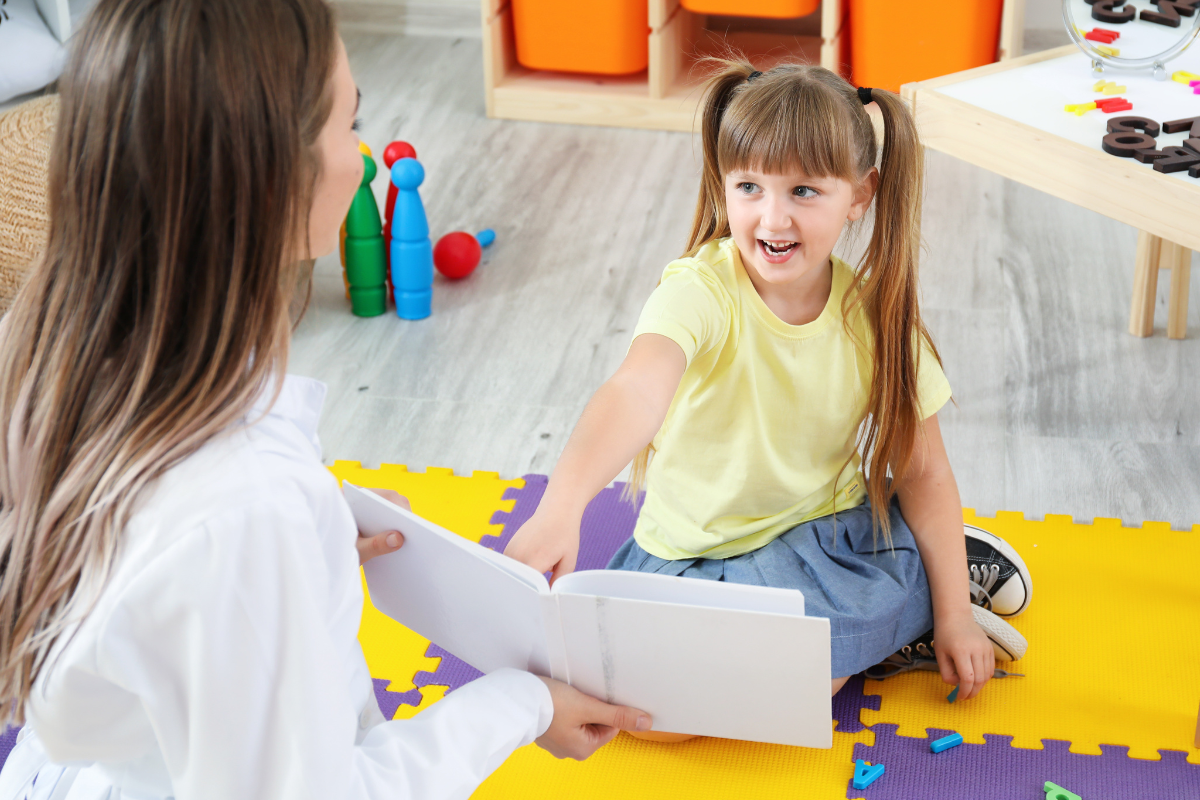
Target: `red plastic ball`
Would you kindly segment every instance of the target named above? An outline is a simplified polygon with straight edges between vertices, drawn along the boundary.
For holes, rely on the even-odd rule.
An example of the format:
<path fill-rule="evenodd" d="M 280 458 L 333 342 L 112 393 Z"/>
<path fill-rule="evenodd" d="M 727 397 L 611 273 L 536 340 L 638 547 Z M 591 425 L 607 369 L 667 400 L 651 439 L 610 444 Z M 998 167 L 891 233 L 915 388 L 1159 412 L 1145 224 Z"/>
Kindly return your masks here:
<path fill-rule="evenodd" d="M 394 141 L 386 147 L 383 158 L 385 165 L 389 170 L 394 163 L 402 158 L 417 158 L 416 152 L 412 145 L 403 141 Z"/>
<path fill-rule="evenodd" d="M 482 249 L 476 237 L 471 234 L 462 231 L 445 234 L 437 243 L 432 252 L 435 266 L 441 274 L 450 279 L 461 279 L 471 274 L 480 261 Z"/>

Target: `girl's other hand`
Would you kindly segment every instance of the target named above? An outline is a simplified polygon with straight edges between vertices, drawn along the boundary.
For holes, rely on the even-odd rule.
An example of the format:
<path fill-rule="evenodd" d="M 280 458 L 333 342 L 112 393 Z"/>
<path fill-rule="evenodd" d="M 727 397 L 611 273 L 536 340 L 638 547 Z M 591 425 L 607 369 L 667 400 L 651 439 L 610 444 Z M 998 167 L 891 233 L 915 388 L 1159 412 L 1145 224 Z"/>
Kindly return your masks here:
<path fill-rule="evenodd" d="M 949 620 L 935 621 L 934 648 L 941 675 L 945 682 L 959 687 L 958 699 L 969 699 L 977 695 L 994 673 L 995 667 L 995 652 L 991 641 L 969 613 L 967 615 Z"/>
<path fill-rule="evenodd" d="M 584 694 L 565 683 L 542 677 L 550 691 L 554 707 L 553 718 L 549 729 L 535 742 L 557 758 L 571 758 L 582 761 L 616 736 L 619 731 L 649 731 L 652 725 L 650 716 L 632 707 L 611 705 Z"/>
<path fill-rule="evenodd" d="M 404 539 L 403 535 L 397 531 L 389 531 L 373 536 L 366 536 L 360 531 L 356 544 L 361 565 L 375 557 L 396 551 L 403 545 Z M 373 488 L 369 490 L 386 500 L 407 510 L 411 510 L 409 501 L 394 490 Z"/>
<path fill-rule="evenodd" d="M 551 585 L 559 578 L 575 570 L 579 546 L 579 521 L 565 522 L 559 519 L 552 519 L 539 511 L 535 513 L 516 533 L 505 549 L 504 554 L 533 568 L 540 573 L 552 572 Z"/>

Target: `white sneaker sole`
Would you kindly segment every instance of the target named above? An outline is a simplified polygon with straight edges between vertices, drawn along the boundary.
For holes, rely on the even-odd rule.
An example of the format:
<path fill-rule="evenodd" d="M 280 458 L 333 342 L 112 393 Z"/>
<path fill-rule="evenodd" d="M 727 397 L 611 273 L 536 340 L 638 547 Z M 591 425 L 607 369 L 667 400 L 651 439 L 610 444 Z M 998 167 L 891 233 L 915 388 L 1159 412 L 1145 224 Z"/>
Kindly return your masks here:
<path fill-rule="evenodd" d="M 1019 615 L 1027 609 L 1032 597 L 1032 582 L 1029 570 L 1015 549 L 1003 539 L 983 529 L 969 525 L 964 525 L 964 531 L 966 535 L 983 541 L 992 546 L 1016 566 L 1017 572 L 994 598 L 994 606 L 996 599 L 1004 600 L 1003 595 L 1010 593 L 1006 591 L 1015 578 L 1019 577 L 1024 593 L 1023 602 L 1013 611 L 1006 611 L 1002 613 L 993 608 L 993 612 L 1002 617 L 1014 617 Z"/>
<path fill-rule="evenodd" d="M 1027 641 L 1019 632 L 1003 619 L 981 607 L 972 605 L 972 609 L 974 618 L 992 642 L 997 661 L 1015 661 L 1024 656 L 1028 647 Z"/>

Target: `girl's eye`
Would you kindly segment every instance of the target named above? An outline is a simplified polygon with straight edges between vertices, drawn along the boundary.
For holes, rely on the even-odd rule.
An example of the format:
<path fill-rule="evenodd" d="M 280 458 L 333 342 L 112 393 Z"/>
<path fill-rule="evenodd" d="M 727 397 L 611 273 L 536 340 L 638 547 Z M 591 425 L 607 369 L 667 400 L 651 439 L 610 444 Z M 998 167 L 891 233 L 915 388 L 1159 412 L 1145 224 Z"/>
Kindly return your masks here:
<path fill-rule="evenodd" d="M 352 125 L 352 130 L 356 132 L 360 131 L 362 127 L 362 118 L 356 118 Z"/>
<path fill-rule="evenodd" d="M 758 189 L 757 185 L 751 182 L 740 182 L 737 186 L 738 189 L 743 192 L 748 194 L 753 193 Z"/>
<path fill-rule="evenodd" d="M 819 193 L 811 187 L 807 186 L 799 186 L 794 189 L 794 194 L 799 197 L 804 198 L 810 198 L 818 196 Z"/>

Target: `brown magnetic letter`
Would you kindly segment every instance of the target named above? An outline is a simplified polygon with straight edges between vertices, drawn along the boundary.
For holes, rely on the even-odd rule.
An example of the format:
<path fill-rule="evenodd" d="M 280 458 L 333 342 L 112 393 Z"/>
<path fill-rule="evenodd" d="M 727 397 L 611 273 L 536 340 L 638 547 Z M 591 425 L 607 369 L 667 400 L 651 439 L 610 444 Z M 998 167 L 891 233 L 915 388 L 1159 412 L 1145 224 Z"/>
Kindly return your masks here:
<path fill-rule="evenodd" d="M 1104 22 L 1118 24 L 1122 24 L 1133 20 L 1137 13 L 1135 8 L 1131 5 L 1119 10 L 1116 8 L 1125 5 L 1125 0 L 1084 0 L 1093 6 L 1091 15 L 1093 19 Z"/>
<path fill-rule="evenodd" d="M 1162 148 L 1162 152 L 1166 154 L 1166 158 L 1158 159 L 1153 162 L 1153 168 L 1157 171 L 1164 173 L 1171 173 L 1185 170 L 1200 163 L 1200 155 L 1182 147 L 1173 146 Z"/>
<path fill-rule="evenodd" d="M 1155 139 L 1147 134 L 1132 132 L 1116 132 L 1107 134 L 1102 141 L 1102 149 L 1106 152 L 1119 157 L 1132 157 L 1140 150 L 1155 149 Z"/>
<path fill-rule="evenodd" d="M 1180 14 L 1191 17 L 1195 14 L 1197 4 L 1200 0 L 1152 0 L 1159 7 L 1159 13 L 1146 10 L 1141 11 L 1140 16 L 1141 20 L 1171 27 L 1180 27 Z"/>
<path fill-rule="evenodd" d="M 1195 117 L 1163 122 L 1162 129 L 1167 133 L 1174 133 L 1187 130 L 1191 137 L 1200 137 L 1200 117 Z"/>
<path fill-rule="evenodd" d="M 1131 132 L 1140 131 L 1151 137 L 1158 137 L 1161 128 L 1157 122 L 1148 118 L 1139 116 L 1121 116 L 1109 119 L 1107 123 L 1107 129 L 1109 133 L 1120 132 Z"/>

